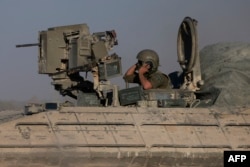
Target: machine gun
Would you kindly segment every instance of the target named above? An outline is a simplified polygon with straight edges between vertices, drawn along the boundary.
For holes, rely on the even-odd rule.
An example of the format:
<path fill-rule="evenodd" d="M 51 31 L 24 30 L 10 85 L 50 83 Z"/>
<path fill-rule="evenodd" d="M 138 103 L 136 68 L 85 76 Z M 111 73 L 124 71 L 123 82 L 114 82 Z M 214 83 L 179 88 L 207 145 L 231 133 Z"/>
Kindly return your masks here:
<path fill-rule="evenodd" d="M 107 104 L 107 96 L 104 94 L 111 89 L 113 92 L 113 100 L 112 102 L 114 106 L 119 105 L 118 96 L 118 89 L 116 85 L 111 85 L 107 79 L 121 75 L 121 58 L 115 54 L 109 55 L 109 51 L 118 43 L 115 30 L 94 33 L 90 35 L 88 24 L 78 24 L 76 25 L 63 26 L 50 28 L 46 31 L 40 31 L 39 34 L 38 43 L 17 45 L 15 47 L 23 47 L 38 46 L 39 48 L 38 62 L 39 66 L 39 73 L 48 75 L 53 79 L 52 85 L 54 85 L 55 90 L 59 91 L 61 95 L 66 96 L 66 95 L 78 100 L 77 104 L 85 103 L 94 104 L 99 103 L 99 100 L 106 101 L 103 103 Z M 93 82 L 84 79 L 80 74 L 80 72 L 91 72 L 93 75 Z M 98 98 L 86 99 L 92 96 Z"/>

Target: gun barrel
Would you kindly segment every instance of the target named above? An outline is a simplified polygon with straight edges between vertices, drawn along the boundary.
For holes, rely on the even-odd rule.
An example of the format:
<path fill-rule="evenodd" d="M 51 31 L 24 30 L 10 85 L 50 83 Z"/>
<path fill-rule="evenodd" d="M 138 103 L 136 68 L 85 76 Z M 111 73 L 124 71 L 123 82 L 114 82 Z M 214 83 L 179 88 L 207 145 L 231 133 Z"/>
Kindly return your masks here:
<path fill-rule="evenodd" d="M 40 43 L 32 43 L 30 44 L 24 44 L 16 45 L 16 48 L 23 47 L 29 47 L 36 46 L 40 46 Z"/>

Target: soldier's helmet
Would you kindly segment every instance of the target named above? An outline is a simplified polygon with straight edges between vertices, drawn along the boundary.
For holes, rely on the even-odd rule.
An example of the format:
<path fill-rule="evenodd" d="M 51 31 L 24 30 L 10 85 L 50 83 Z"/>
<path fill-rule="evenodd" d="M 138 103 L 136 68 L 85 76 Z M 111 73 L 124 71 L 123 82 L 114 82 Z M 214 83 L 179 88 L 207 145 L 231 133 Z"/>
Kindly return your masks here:
<path fill-rule="evenodd" d="M 147 49 L 140 51 L 137 55 L 138 62 L 139 61 L 143 62 L 141 63 L 146 63 L 151 65 L 151 70 L 149 71 L 153 72 L 157 71 L 159 64 L 159 58 L 158 54 L 154 51 L 149 49 Z"/>

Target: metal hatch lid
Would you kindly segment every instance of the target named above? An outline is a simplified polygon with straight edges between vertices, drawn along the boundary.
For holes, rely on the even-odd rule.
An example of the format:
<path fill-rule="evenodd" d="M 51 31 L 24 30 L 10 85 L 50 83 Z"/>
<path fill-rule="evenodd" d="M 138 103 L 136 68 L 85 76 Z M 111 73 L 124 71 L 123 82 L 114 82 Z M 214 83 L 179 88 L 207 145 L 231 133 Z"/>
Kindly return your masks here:
<path fill-rule="evenodd" d="M 192 17 L 185 17 L 180 26 L 178 31 L 177 42 L 177 49 L 178 61 L 183 71 L 187 73 L 192 71 L 193 68 L 195 64 L 197 56 L 198 56 L 198 45 L 197 43 L 198 39 L 197 34 L 197 30 L 196 25 L 197 27 L 197 22 L 196 20 L 191 18 Z"/>

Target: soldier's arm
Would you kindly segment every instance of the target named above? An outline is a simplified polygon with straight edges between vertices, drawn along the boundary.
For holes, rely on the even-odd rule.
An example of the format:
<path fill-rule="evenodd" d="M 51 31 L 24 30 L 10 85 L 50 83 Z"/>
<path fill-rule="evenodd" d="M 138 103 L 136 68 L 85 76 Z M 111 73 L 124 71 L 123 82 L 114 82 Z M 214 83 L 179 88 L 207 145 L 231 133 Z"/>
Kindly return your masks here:
<path fill-rule="evenodd" d="M 134 65 L 130 67 L 125 74 L 124 77 L 126 76 L 133 75 L 136 69 L 136 65 Z"/>
<path fill-rule="evenodd" d="M 129 83 L 139 83 L 138 79 L 135 78 L 138 78 L 138 75 L 135 74 L 136 69 L 136 65 L 134 65 L 130 67 L 127 71 L 123 77 L 124 80 Z"/>
<path fill-rule="evenodd" d="M 149 71 L 150 67 L 148 64 L 144 64 L 139 70 L 139 79 L 143 88 L 146 90 L 147 89 L 151 89 L 153 87 L 151 82 L 144 76 L 145 73 Z"/>

